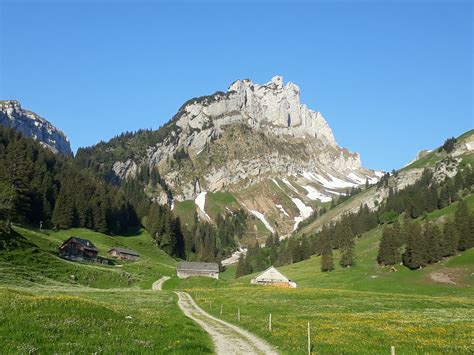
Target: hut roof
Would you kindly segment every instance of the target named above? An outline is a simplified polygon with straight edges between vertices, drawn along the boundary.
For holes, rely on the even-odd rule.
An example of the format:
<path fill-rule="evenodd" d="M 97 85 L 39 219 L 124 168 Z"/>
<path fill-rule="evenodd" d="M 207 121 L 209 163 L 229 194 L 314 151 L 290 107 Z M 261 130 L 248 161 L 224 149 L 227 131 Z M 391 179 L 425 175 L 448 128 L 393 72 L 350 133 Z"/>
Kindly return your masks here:
<path fill-rule="evenodd" d="M 273 266 L 272 266 L 268 268 L 254 279 L 258 282 L 288 282 L 290 281 L 286 276 L 281 273 Z"/>
<path fill-rule="evenodd" d="M 217 263 L 195 262 L 183 262 L 185 261 L 178 263 L 177 268 L 177 270 L 184 271 L 200 271 L 215 272 L 219 272 L 219 266 Z"/>
<path fill-rule="evenodd" d="M 85 249 L 98 252 L 98 250 L 92 242 L 86 239 L 81 238 L 73 236 L 74 237 L 71 237 L 62 244 L 61 247 L 67 244 L 72 241 L 79 244 Z"/>
<path fill-rule="evenodd" d="M 113 250 L 115 250 L 120 253 L 122 254 L 126 254 L 135 256 L 139 256 L 139 253 L 130 249 L 122 248 L 118 247 L 114 247 L 109 250 L 110 253 Z"/>

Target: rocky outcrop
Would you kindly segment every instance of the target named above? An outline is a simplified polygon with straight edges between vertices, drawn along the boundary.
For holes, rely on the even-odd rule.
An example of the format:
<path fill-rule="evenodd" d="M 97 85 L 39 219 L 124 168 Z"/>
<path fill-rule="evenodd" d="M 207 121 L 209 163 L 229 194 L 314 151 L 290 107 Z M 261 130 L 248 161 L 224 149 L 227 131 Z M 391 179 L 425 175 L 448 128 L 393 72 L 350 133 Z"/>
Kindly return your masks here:
<path fill-rule="evenodd" d="M 0 124 L 18 131 L 26 136 L 34 139 L 41 143 L 44 146 L 56 153 L 60 153 L 66 155 L 72 155 L 69 141 L 65 134 L 55 127 L 48 121 L 31 111 L 23 109 L 18 101 L 14 100 L 2 100 L 0 103 Z"/>
<path fill-rule="evenodd" d="M 321 113 L 312 110 L 300 102 L 300 87 L 290 82 L 284 85 L 282 77 L 277 76 L 264 85 L 258 85 L 247 79 L 234 82 L 225 93 L 221 92 L 187 101 L 169 123 L 163 127 L 168 133 L 165 138 L 146 149 L 146 154 L 140 157 L 134 157 L 134 161 L 127 160 L 114 163 L 113 171 L 118 179 L 125 179 L 135 174 L 139 166 L 159 167 L 160 173 L 179 200 L 194 199 L 198 193 L 196 186 L 196 180 L 200 185 L 198 190 L 209 191 L 247 187 L 269 178 L 300 174 L 304 171 L 322 174 L 329 173 L 333 176 L 349 181 L 347 187 L 363 184 L 367 178 L 376 181 L 377 177 L 374 172 L 362 168 L 359 155 L 337 145 L 331 129 Z M 179 151 L 186 151 L 187 161 L 173 164 L 173 157 Z M 356 180 L 346 179 L 348 174 L 357 175 Z"/>

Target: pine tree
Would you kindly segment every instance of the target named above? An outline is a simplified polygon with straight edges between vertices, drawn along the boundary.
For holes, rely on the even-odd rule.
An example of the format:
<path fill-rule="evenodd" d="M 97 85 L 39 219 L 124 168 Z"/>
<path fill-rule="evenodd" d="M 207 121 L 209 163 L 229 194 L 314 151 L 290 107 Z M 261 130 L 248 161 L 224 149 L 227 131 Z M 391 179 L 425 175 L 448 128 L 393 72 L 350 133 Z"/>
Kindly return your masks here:
<path fill-rule="evenodd" d="M 0 181 L 0 219 L 6 220 L 6 228 L 7 232 L 10 232 L 10 224 L 14 206 L 13 202 L 15 197 L 15 192 L 13 188 L 7 183 Z"/>
<path fill-rule="evenodd" d="M 322 236 L 321 241 L 321 271 L 326 272 L 332 271 L 334 268 L 333 257 L 333 253 L 332 246 L 330 238 L 328 234 L 326 234 Z"/>
<path fill-rule="evenodd" d="M 442 236 L 440 231 L 437 225 L 428 222 L 424 229 L 424 239 L 426 244 L 427 250 L 427 263 L 433 263 L 441 260 L 443 252 L 442 249 Z"/>
<path fill-rule="evenodd" d="M 458 246 L 459 250 L 463 251 L 468 249 L 474 246 L 474 237 L 473 232 L 470 227 L 470 219 L 472 218 L 470 214 L 466 203 L 464 200 L 460 200 L 458 203 L 455 214 L 455 222 L 459 237 L 459 242 Z"/>
<path fill-rule="evenodd" d="M 301 244 L 300 246 L 302 254 L 302 260 L 306 260 L 310 258 L 311 254 L 311 246 L 308 238 L 304 233 L 301 240 Z"/>
<path fill-rule="evenodd" d="M 406 247 L 405 252 L 403 256 L 403 263 L 411 269 L 415 269 L 423 267 L 427 265 L 427 246 L 421 228 L 419 224 L 415 222 L 411 222 L 406 224 L 405 229 L 406 239 Z"/>
<path fill-rule="evenodd" d="M 388 226 L 384 228 L 382 233 L 382 237 L 379 244 L 379 249 L 378 253 L 377 260 L 379 264 L 388 265 L 393 265 L 397 263 L 397 251 L 394 234 L 395 234 L 394 227 Z"/>
<path fill-rule="evenodd" d="M 348 267 L 353 265 L 354 259 L 353 261 L 354 255 L 354 248 L 355 244 L 354 241 L 354 237 L 351 229 L 348 224 L 341 226 L 341 252 L 340 265 L 343 267 Z"/>
<path fill-rule="evenodd" d="M 444 257 L 455 255 L 458 249 L 459 237 L 456 226 L 452 220 L 448 220 L 444 225 L 442 238 L 440 248 L 442 253 L 441 256 Z"/>
<path fill-rule="evenodd" d="M 74 202 L 72 192 L 67 185 L 63 185 L 58 198 L 54 207 L 52 219 L 53 224 L 58 228 L 63 229 L 68 229 L 74 226 L 75 217 Z"/>

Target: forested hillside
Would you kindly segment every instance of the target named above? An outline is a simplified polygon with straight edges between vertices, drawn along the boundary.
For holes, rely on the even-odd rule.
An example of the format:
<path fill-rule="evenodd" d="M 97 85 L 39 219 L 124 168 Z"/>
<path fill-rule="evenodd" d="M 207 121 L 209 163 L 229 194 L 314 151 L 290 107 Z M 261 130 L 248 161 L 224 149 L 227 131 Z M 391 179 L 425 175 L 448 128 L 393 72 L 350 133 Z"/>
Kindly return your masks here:
<path fill-rule="evenodd" d="M 132 226 L 137 226 L 138 221 L 132 207 L 126 200 L 122 191 L 103 182 L 75 168 L 71 158 L 59 156 L 44 148 L 38 143 L 11 129 L 0 127 L 0 219 L 5 221 L 8 229 L 11 222 L 37 226 L 44 228 L 58 227 L 62 229 L 74 227 L 86 227 L 100 232 L 112 234 L 125 231 Z"/>

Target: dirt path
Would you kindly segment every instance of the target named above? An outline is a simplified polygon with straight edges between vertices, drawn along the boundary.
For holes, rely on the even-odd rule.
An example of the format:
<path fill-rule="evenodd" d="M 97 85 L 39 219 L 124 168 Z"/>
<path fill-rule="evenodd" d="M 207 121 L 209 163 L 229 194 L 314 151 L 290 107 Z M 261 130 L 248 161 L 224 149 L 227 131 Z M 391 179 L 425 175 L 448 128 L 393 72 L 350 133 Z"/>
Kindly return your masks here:
<path fill-rule="evenodd" d="M 170 278 L 169 276 L 163 276 L 158 280 L 153 283 L 152 288 L 153 291 L 161 291 L 162 289 L 162 284 Z"/>
<path fill-rule="evenodd" d="M 270 345 L 256 336 L 238 327 L 210 315 L 199 307 L 188 293 L 184 292 L 176 292 L 179 298 L 178 305 L 186 316 L 192 319 L 202 327 L 205 331 L 209 333 L 213 341 L 216 354 L 278 354 L 276 350 Z"/>

